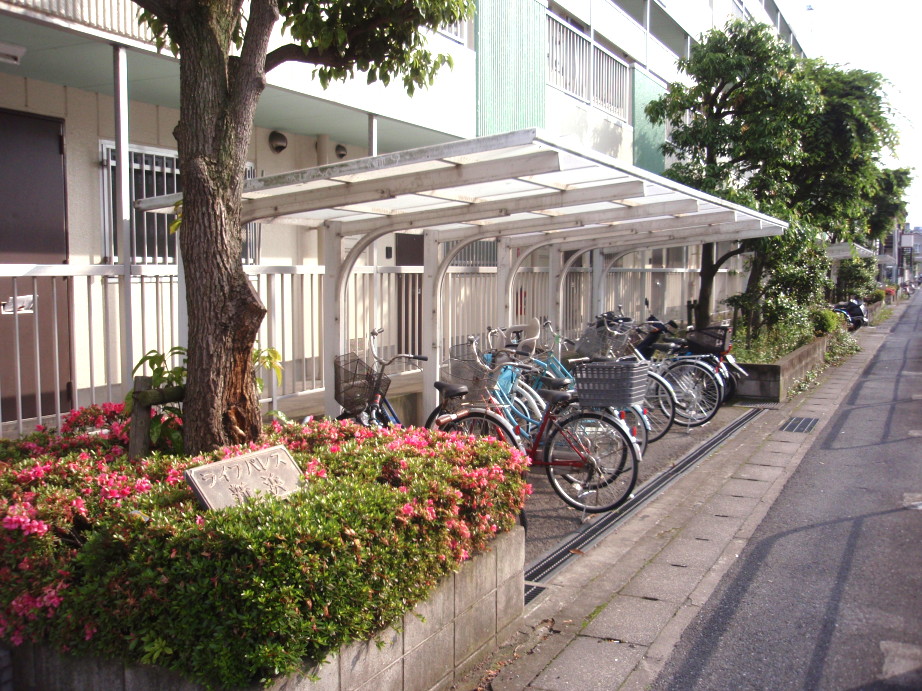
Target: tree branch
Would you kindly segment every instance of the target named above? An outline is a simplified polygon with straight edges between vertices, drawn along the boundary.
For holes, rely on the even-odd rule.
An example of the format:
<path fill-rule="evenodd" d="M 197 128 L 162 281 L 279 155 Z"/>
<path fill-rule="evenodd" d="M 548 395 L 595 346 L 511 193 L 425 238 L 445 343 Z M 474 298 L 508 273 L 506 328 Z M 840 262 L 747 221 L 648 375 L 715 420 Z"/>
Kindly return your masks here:
<path fill-rule="evenodd" d="M 284 45 L 270 52 L 266 57 L 264 72 L 268 72 L 285 62 L 299 62 L 334 68 L 345 68 L 355 63 L 355 50 L 362 38 L 388 25 L 397 26 L 419 20 L 420 16 L 413 3 L 406 3 L 395 12 L 377 15 L 374 19 L 366 21 L 347 34 L 346 45 L 353 50 L 352 54 L 346 55 L 330 50 L 321 50 L 314 46 L 307 48 L 295 43 Z"/>
<path fill-rule="evenodd" d="M 177 11 L 179 3 L 175 0 L 140 0 L 135 3 L 144 10 L 163 20 L 166 24 L 172 24 L 172 17 L 174 17 Z"/>
<path fill-rule="evenodd" d="M 264 69 L 268 72 L 286 62 L 299 62 L 330 67 L 346 67 L 352 62 L 340 54 L 329 51 L 320 51 L 315 46 L 306 50 L 297 44 L 291 43 L 279 47 L 267 54 Z"/>
<path fill-rule="evenodd" d="M 746 249 L 742 241 L 737 247 L 725 253 L 714 262 L 714 270 L 718 269 L 731 258 L 740 254 L 744 253 Z"/>

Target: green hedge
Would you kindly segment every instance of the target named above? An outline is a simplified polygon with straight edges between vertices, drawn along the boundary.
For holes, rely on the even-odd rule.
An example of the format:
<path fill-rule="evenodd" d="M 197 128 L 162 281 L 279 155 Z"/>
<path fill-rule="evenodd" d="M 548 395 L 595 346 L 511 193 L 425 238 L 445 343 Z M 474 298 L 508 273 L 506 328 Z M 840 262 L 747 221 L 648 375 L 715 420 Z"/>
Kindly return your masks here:
<path fill-rule="evenodd" d="M 49 643 L 63 650 L 164 666 L 206 686 L 236 687 L 292 672 L 351 641 L 367 639 L 399 618 L 474 551 L 485 548 L 494 533 L 511 528 L 530 488 L 525 482 L 526 460 L 521 454 L 496 441 L 452 436 L 417 429 L 371 430 L 351 424 L 318 419 L 305 425 L 273 423 L 258 444 L 193 458 L 157 455 L 133 463 L 126 460 L 126 422 L 120 405 L 108 405 L 75 411 L 59 432 L 42 430 L 20 441 L 0 441 L 0 541 L 0 639 L 14 647 L 26 640 Z M 277 444 L 285 444 L 304 471 L 304 488 L 286 498 L 257 501 L 214 512 L 202 510 L 181 477 L 186 468 Z"/>

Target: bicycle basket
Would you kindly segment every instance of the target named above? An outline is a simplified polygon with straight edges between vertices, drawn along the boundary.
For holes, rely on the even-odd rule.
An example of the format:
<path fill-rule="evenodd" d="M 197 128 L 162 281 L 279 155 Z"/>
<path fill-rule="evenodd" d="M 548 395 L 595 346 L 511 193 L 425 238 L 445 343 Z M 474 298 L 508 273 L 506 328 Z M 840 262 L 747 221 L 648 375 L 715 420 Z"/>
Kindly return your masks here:
<path fill-rule="evenodd" d="M 649 363 L 627 360 L 578 364 L 572 369 L 576 382 L 576 391 L 581 405 L 585 407 L 622 409 L 642 404 L 646 393 Z"/>
<path fill-rule="evenodd" d="M 688 343 L 689 349 L 695 353 L 719 355 L 728 351 L 732 343 L 731 337 L 732 329 L 728 326 L 710 326 L 687 332 L 685 339 Z"/>
<path fill-rule="evenodd" d="M 376 372 L 354 353 L 334 357 L 334 397 L 347 414 L 356 415 L 363 410 L 375 394 Z M 379 394 L 385 395 L 390 385 L 390 380 L 386 375 L 382 375 Z"/>
<path fill-rule="evenodd" d="M 589 325 L 575 343 L 575 351 L 577 356 L 586 357 L 606 357 L 612 354 L 621 354 L 627 345 L 630 333 L 609 331 L 604 325 L 597 326 Z"/>
<path fill-rule="evenodd" d="M 496 373 L 484 369 L 471 345 L 467 343 L 449 347 L 448 373 L 445 379 L 450 383 L 467 386 L 468 391 L 466 402 L 485 402 L 491 398 L 490 391 L 496 385 Z"/>

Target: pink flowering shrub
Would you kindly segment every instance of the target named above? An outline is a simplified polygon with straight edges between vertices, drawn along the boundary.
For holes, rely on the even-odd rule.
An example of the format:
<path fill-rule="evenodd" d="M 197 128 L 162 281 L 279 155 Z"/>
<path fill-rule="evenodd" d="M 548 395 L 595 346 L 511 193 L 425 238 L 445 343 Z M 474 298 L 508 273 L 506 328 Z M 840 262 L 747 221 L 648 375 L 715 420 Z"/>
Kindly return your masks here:
<path fill-rule="evenodd" d="M 194 457 L 155 455 L 133 463 L 126 459 L 125 421 L 120 406 L 98 406 L 73 413 L 59 432 L 43 430 L 19 441 L 0 441 L 0 641 L 17 646 L 27 640 L 48 642 L 66 650 L 165 666 L 206 685 L 240 686 L 298 669 L 303 660 L 319 660 L 345 642 L 367 638 L 394 621 L 444 576 L 514 522 L 530 489 L 524 478 L 527 467 L 525 456 L 494 440 L 474 439 L 416 429 L 373 430 L 347 422 L 316 420 L 306 425 L 272 423 L 257 443 Z M 304 474 L 303 489 L 282 500 L 253 501 L 214 513 L 200 508 L 183 478 L 184 469 L 278 444 L 288 447 Z"/>

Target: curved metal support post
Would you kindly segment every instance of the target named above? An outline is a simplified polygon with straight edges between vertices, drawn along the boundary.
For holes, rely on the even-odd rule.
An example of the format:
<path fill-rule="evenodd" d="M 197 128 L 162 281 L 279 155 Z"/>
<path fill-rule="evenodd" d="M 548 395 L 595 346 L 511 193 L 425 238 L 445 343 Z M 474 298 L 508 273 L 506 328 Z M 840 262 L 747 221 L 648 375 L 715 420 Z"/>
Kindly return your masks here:
<path fill-rule="evenodd" d="M 561 268 L 557 289 L 557 302 L 560 306 L 560 316 L 562 317 L 564 310 L 565 297 L 564 290 L 564 282 L 567 274 L 574 264 L 587 252 L 592 251 L 593 247 L 589 247 L 576 252 L 565 262 Z M 563 328 L 562 321 L 557 324 L 558 328 Z"/>
<path fill-rule="evenodd" d="M 334 357 L 345 349 L 345 337 L 341 309 L 344 300 L 339 290 L 343 275 L 348 275 L 345 264 L 340 261 L 342 249 L 342 239 L 335 224 L 330 224 L 324 227 L 323 247 L 324 265 L 323 316 L 324 326 L 322 340 L 322 365 L 324 388 L 324 407 L 327 414 L 335 417 L 340 410 L 334 395 Z"/>

